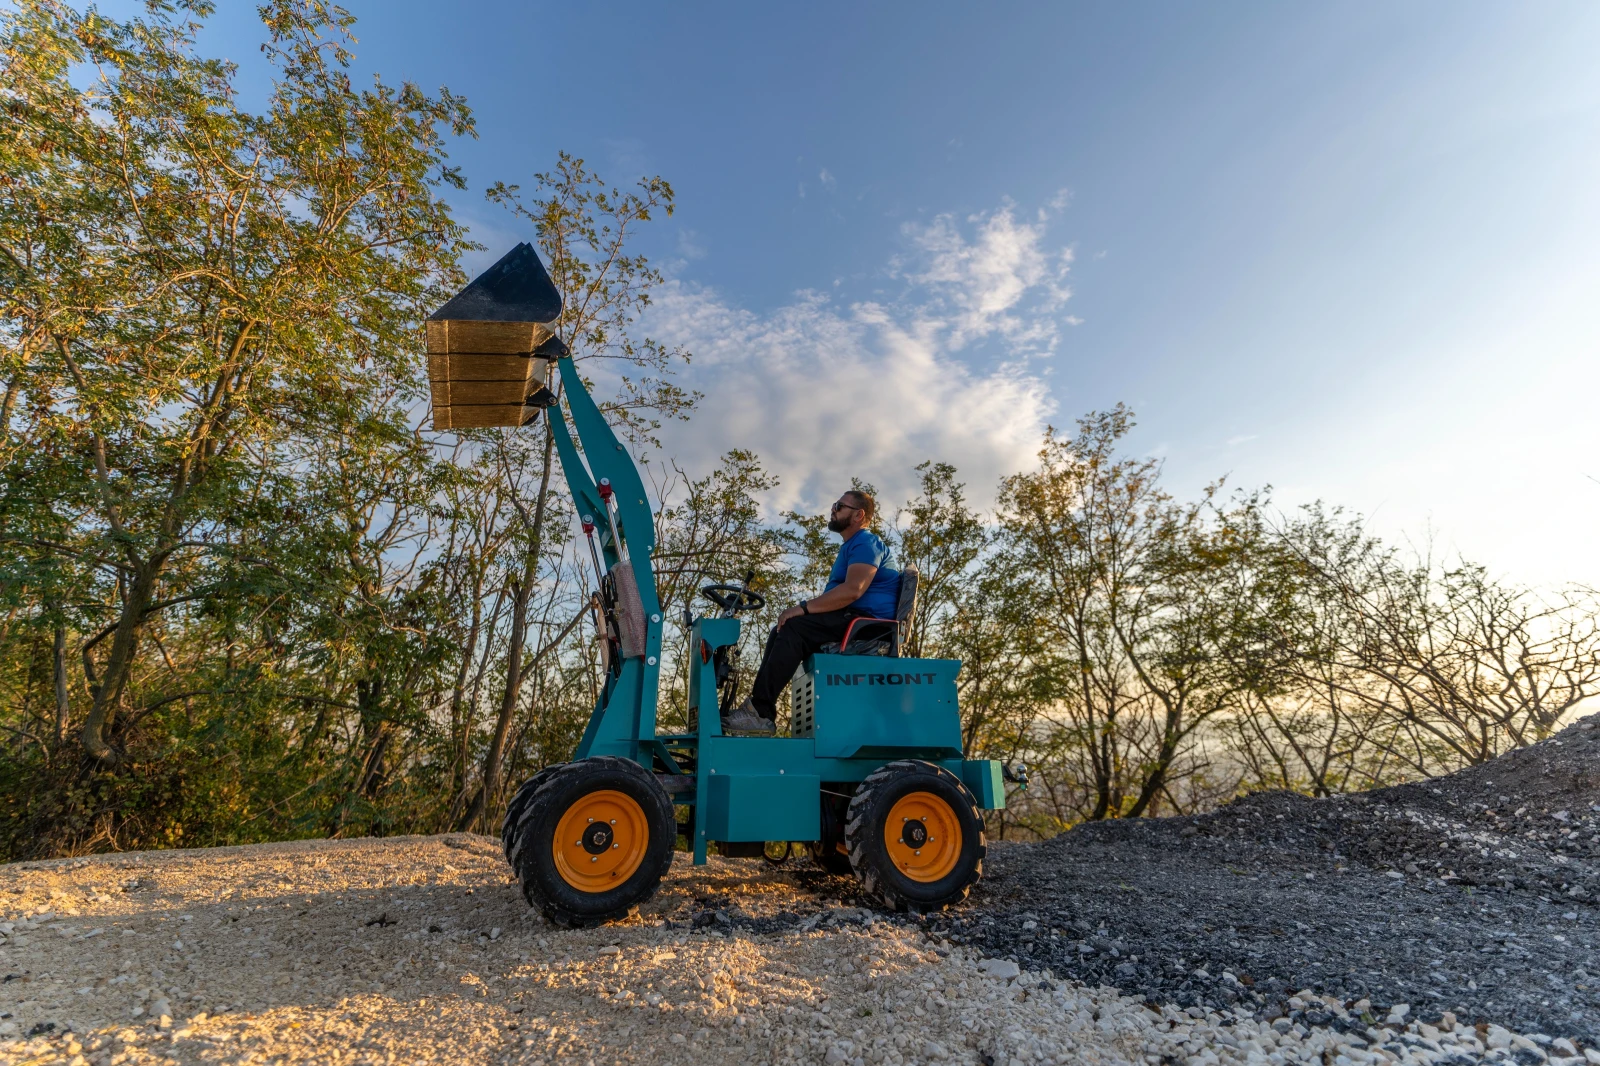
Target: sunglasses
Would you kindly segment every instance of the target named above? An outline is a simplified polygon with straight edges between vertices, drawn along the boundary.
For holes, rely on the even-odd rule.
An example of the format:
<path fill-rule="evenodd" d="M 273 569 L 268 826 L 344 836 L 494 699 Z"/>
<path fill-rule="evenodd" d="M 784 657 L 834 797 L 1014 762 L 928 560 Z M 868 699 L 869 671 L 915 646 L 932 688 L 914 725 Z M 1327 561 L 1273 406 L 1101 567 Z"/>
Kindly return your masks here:
<path fill-rule="evenodd" d="M 832 506 L 831 513 L 836 513 L 842 510 L 862 510 L 860 506 L 846 504 L 841 502 L 837 502 Z"/>

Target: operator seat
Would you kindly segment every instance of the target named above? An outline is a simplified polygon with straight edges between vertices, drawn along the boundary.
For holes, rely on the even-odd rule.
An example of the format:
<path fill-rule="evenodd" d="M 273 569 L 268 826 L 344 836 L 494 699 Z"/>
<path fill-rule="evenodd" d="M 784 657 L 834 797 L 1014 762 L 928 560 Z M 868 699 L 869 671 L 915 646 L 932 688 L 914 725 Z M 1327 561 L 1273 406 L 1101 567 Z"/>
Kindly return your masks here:
<path fill-rule="evenodd" d="M 841 642 L 824 645 L 819 651 L 830 654 L 900 657 L 903 644 L 908 635 L 914 614 L 920 575 L 915 566 L 907 564 L 901 571 L 894 619 L 859 618 L 852 620 Z"/>

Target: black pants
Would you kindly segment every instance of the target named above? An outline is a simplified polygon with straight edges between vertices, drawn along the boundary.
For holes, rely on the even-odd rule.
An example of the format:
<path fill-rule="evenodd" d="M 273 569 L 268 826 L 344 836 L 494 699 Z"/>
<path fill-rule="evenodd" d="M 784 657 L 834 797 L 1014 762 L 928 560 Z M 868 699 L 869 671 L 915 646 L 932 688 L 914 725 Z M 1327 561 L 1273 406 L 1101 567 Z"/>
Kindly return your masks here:
<path fill-rule="evenodd" d="M 757 714 L 769 721 L 776 721 L 776 700 L 806 656 L 815 652 L 825 645 L 841 641 L 851 620 L 866 615 L 852 606 L 840 610 L 793 617 L 780 628 L 774 628 L 768 639 L 761 664 L 754 681 L 750 699 Z"/>

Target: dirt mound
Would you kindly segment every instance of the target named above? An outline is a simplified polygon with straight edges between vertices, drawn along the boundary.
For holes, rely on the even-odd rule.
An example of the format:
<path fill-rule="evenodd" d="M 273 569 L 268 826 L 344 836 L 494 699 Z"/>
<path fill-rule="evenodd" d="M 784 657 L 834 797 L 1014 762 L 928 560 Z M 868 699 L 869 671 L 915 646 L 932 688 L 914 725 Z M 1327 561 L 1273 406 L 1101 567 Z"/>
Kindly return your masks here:
<path fill-rule="evenodd" d="M 1283 792 L 1255 794 L 1202 817 L 1090 824 L 1043 844 L 998 849 L 976 902 L 986 913 L 945 918 L 953 937 L 1087 980 L 1103 980 L 1163 1002 L 1249 1005 L 1261 1012 L 1284 1010 L 1288 992 L 1309 987 L 1351 1001 L 1364 998 L 1475 1017 L 1510 1019 L 1533 1029 L 1600 1040 L 1600 727 L 1592 717 L 1539 744 L 1445 779 L 1318 801 Z"/>
<path fill-rule="evenodd" d="M 1588 902 L 1600 899 L 1600 728 L 1586 719 L 1543 742 L 1441 779 L 1318 801 L 1282 792 L 1254 794 L 1192 824 L 1197 833 L 1219 838 L 1240 838 L 1292 852 L 1319 850 L 1379 870 L 1397 870 L 1461 886 L 1503 886 Z"/>
<path fill-rule="evenodd" d="M 1490 807 L 1502 806 L 1512 797 L 1517 797 L 1521 804 L 1552 812 L 1579 804 L 1586 805 L 1600 803 L 1600 730 L 1594 717 L 1574 723 L 1551 738 L 1530 747 L 1518 749 L 1490 763 L 1468 769 L 1438 780 L 1434 784 L 1444 796 L 1459 804 L 1477 803 Z"/>

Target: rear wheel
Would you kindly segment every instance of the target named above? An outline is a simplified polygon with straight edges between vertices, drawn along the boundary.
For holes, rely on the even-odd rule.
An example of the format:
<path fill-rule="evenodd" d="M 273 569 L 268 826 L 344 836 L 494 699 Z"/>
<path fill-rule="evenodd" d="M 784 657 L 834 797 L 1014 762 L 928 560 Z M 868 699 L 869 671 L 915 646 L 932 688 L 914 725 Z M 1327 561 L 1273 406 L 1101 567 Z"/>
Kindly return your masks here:
<path fill-rule="evenodd" d="M 987 846 L 976 802 L 957 776 L 928 762 L 905 760 L 888 764 L 864 780 L 849 804 L 844 834 L 850 862 L 866 893 L 893 909 L 936 910 L 964 899 L 981 874 Z"/>
<path fill-rule="evenodd" d="M 676 828 L 670 799 L 652 774 L 630 760 L 613 757 L 596 757 L 552 768 L 536 785 L 520 812 L 509 851 L 517 855 L 514 865 L 529 903 L 560 924 L 585 925 L 623 916 L 654 893 L 671 863 Z"/>

